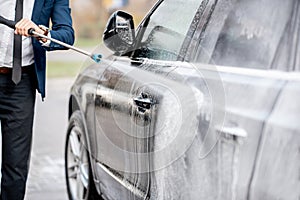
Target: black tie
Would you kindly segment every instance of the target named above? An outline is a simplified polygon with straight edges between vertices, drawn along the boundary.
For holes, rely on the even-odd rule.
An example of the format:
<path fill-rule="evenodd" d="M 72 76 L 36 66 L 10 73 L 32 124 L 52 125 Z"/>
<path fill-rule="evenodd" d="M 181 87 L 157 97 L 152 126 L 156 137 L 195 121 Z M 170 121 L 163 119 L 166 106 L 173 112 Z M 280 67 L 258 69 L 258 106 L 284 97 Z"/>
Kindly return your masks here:
<path fill-rule="evenodd" d="M 13 56 L 13 66 L 12 77 L 12 81 L 16 84 L 18 84 L 20 82 L 21 78 L 22 52 L 22 36 L 20 35 L 16 35 L 15 33 L 14 37 Z M 16 22 L 20 21 L 23 17 L 23 0 L 17 0 L 16 5 L 15 16 L 15 20 Z"/>

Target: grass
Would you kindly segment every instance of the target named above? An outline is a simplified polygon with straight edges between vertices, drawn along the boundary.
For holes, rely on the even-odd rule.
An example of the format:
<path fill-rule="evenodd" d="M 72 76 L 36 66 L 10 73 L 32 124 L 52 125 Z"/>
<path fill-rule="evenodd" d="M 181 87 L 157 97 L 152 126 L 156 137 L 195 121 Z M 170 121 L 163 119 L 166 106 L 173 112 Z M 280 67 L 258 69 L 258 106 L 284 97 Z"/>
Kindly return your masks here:
<path fill-rule="evenodd" d="M 101 38 L 97 39 L 83 38 L 76 38 L 74 46 L 75 45 L 77 47 L 83 48 L 90 47 L 94 47 L 98 45 L 102 42 Z"/>
<path fill-rule="evenodd" d="M 65 77 L 75 77 L 78 73 L 80 70 L 82 66 L 82 64 L 81 62 L 69 61 L 54 61 L 50 60 L 52 61 L 48 61 L 47 66 L 47 76 L 48 78 Z M 76 42 L 75 42 L 74 46 L 81 48 L 86 48 L 93 47 L 97 46 L 100 42 L 100 38 L 99 40 L 95 39 L 83 38 L 76 38 Z"/>
<path fill-rule="evenodd" d="M 47 65 L 47 76 L 48 78 L 67 77 L 75 77 L 78 73 L 80 70 L 82 66 L 82 63 L 78 62 L 71 62 L 73 61 L 68 62 L 54 61 L 49 61 Z"/>

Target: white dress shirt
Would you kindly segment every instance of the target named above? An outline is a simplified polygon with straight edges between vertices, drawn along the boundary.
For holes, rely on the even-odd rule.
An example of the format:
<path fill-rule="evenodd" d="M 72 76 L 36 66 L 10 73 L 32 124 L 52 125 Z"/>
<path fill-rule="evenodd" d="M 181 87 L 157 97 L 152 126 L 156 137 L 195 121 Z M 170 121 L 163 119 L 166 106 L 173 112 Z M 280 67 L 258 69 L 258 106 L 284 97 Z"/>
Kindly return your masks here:
<path fill-rule="evenodd" d="M 13 48 L 14 34 L 14 30 L 4 25 L 0 24 L 0 67 L 12 67 L 13 63 Z M 34 57 L 32 44 L 31 37 L 24 37 L 23 35 L 22 40 L 22 66 L 26 66 L 34 63 Z M 16 0 L 0 0 L 0 13 L 4 18 L 15 21 L 14 20 L 15 18 L 15 14 Z M 23 7 L 23 18 L 31 19 L 35 0 L 24 0 Z"/>

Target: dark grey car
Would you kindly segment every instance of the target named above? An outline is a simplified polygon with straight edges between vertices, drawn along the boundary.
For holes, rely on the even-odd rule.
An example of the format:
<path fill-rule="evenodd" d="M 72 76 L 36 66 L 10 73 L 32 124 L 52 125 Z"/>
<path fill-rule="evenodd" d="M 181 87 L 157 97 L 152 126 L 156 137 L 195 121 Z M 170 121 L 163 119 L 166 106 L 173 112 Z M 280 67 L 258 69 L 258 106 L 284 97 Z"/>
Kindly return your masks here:
<path fill-rule="evenodd" d="M 66 145 L 66 171 L 67 187 L 70 199 L 207 199 L 300 199 L 300 193 L 300 48 L 300 0 L 295 0 L 159 0 L 135 31 L 131 15 L 121 11 L 115 12 L 109 20 L 104 36 L 104 44 L 114 52 L 100 63 L 89 66 L 79 74 L 72 88 L 69 106 L 69 126 Z"/>

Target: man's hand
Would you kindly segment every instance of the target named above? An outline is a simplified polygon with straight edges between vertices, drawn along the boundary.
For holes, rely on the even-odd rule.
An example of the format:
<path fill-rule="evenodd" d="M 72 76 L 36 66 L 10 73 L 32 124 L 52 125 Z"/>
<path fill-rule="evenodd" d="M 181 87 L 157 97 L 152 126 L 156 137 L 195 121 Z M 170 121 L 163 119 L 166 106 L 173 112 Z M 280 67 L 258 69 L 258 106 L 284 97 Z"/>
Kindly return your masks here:
<path fill-rule="evenodd" d="M 15 26 L 15 34 L 16 34 L 28 37 L 29 36 L 31 36 L 28 34 L 28 30 L 32 28 L 38 33 L 45 35 L 46 33 L 47 32 L 43 30 L 38 26 L 30 20 L 28 19 L 23 19 L 19 21 Z M 44 39 L 40 39 L 44 42 L 45 42 L 48 40 Z"/>

